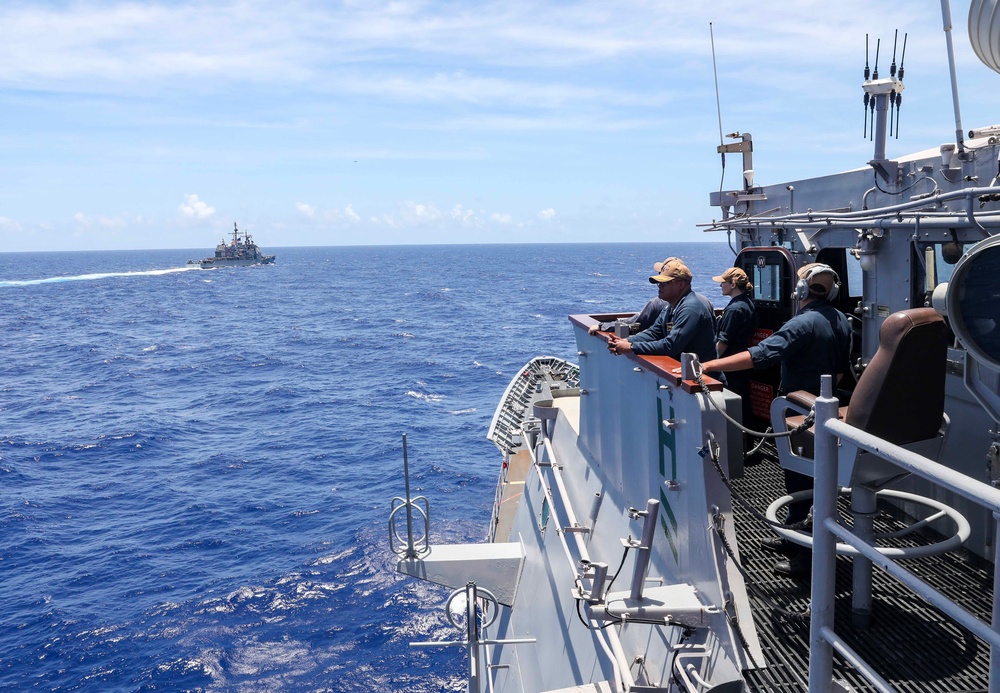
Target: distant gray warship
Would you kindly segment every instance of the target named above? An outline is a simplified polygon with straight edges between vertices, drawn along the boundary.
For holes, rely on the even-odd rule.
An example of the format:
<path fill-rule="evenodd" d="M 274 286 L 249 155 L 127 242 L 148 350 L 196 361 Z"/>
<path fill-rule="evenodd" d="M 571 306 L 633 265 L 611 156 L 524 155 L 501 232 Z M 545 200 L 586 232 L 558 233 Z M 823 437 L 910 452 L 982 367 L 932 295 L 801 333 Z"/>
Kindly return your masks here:
<path fill-rule="evenodd" d="M 250 233 L 245 233 L 241 236 L 235 222 L 232 234 L 232 239 L 228 244 L 224 238 L 216 248 L 214 257 L 206 258 L 197 263 L 203 268 L 209 268 L 227 266 L 242 266 L 262 264 L 273 264 L 275 260 L 275 255 L 265 255 L 253 241 Z M 188 264 L 196 264 L 192 259 Z"/>

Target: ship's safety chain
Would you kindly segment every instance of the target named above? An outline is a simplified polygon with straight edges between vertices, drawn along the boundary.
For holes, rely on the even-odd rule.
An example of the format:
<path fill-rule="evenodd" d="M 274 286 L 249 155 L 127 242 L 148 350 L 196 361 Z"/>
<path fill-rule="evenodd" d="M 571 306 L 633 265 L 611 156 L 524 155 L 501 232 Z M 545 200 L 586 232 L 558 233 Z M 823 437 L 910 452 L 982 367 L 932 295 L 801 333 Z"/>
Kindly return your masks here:
<path fill-rule="evenodd" d="M 772 609 L 791 619 L 810 618 L 810 610 L 807 606 L 804 610 L 791 610 L 780 604 L 761 588 L 741 564 L 737 558 L 735 552 L 726 537 L 722 524 L 723 516 L 717 513 L 714 517 L 712 528 L 719 538 L 724 550 L 743 577 L 746 584 L 760 599 L 770 604 Z M 769 525 L 794 530 L 801 529 L 810 525 L 812 520 L 811 515 L 805 520 L 788 525 L 770 521 L 751 506 L 747 500 L 734 490 L 719 461 L 719 447 L 713 437 L 699 453 L 709 455 L 721 479 L 733 496 L 757 518 Z M 733 618 L 729 618 L 727 609 L 727 617 L 733 625 L 742 643 L 744 638 Z"/>
<path fill-rule="evenodd" d="M 740 624 L 738 616 L 735 611 L 731 612 L 729 608 L 731 601 L 724 604 L 723 612 L 727 621 L 730 625 L 737 637 L 745 653 L 755 669 L 761 669 L 760 665 L 753 656 L 748 642 Z M 730 553 L 730 549 L 722 531 L 718 533 L 728 554 L 732 557 Z M 742 573 L 742 566 L 739 567 Z"/>
<path fill-rule="evenodd" d="M 809 619 L 811 611 L 808 606 L 802 610 L 792 610 L 782 605 L 760 587 L 750 574 L 743 567 L 738 560 L 732 547 L 729 543 L 718 519 L 713 525 L 713 529 L 716 533 L 726 553 L 744 579 L 746 585 L 762 600 L 770 604 L 772 609 L 791 619 Z M 746 649 L 745 637 L 740 631 L 735 618 L 730 616 L 726 610 L 727 618 L 733 625 L 741 642 Z"/>
<path fill-rule="evenodd" d="M 697 452 L 702 457 L 709 456 L 720 478 L 731 494 L 753 517 L 770 526 L 790 530 L 803 530 L 812 526 L 812 516 L 811 511 L 807 518 L 801 521 L 789 524 L 780 523 L 769 519 L 752 505 L 742 494 L 733 487 L 730 480 L 723 469 L 720 462 L 720 451 L 719 446 L 712 436 L 707 444 Z"/>
<path fill-rule="evenodd" d="M 788 437 L 811 427 L 815 421 L 815 415 L 814 411 L 810 411 L 803 422 L 794 428 L 784 432 L 771 432 L 770 426 L 767 431 L 761 432 L 748 428 L 741 423 L 732 418 L 727 412 L 716 403 L 703 379 L 700 369 L 695 375 L 695 379 L 700 388 L 714 408 L 729 422 L 735 426 L 741 431 L 751 436 L 763 439 L 768 438 L 775 439 L 784 437 Z"/>

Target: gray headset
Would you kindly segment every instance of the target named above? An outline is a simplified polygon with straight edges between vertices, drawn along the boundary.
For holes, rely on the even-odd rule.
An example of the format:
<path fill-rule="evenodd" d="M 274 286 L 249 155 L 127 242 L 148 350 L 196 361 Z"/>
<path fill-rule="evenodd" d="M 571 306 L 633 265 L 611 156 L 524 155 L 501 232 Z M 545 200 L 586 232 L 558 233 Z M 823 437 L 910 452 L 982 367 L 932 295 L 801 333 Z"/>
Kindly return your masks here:
<path fill-rule="evenodd" d="M 830 301 L 835 300 L 839 293 L 840 283 L 839 276 L 833 268 L 827 265 L 816 262 L 807 272 L 805 277 L 799 278 L 794 291 L 792 298 L 797 301 L 801 301 L 807 299 L 811 295 L 818 297 L 822 297 Z M 828 294 L 819 292 L 811 291 L 811 287 L 817 284 L 811 280 L 816 276 L 825 273 L 831 273 L 835 279 L 832 287 Z"/>

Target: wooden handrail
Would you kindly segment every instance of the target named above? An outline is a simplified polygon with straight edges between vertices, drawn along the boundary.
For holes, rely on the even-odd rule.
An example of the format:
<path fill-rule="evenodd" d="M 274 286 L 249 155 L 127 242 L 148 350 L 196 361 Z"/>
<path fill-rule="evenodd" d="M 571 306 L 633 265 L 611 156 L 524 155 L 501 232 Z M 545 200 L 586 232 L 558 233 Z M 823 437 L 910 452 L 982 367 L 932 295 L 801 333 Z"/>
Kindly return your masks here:
<path fill-rule="evenodd" d="M 639 355 L 628 352 L 625 356 L 641 364 L 645 368 L 674 386 L 678 386 L 686 393 L 693 394 L 701 390 L 695 380 L 681 380 L 680 376 L 673 373 L 674 368 L 680 368 L 680 362 L 670 356 L 646 355 Z M 574 324 L 586 330 L 593 326 L 617 317 L 632 315 L 627 314 L 612 314 L 588 315 L 570 315 L 569 320 Z M 721 391 L 724 387 L 721 382 L 705 374 L 703 378 L 710 391 Z M 607 343 L 612 337 L 611 333 L 599 330 L 593 336 Z"/>

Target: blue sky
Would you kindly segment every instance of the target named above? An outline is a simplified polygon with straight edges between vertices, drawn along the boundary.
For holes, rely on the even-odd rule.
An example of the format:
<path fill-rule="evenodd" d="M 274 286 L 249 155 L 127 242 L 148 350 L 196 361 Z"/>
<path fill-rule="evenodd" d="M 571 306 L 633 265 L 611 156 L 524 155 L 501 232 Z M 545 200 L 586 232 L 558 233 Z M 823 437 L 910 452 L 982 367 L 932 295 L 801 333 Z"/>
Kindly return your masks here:
<path fill-rule="evenodd" d="M 888 145 L 891 157 L 953 141 L 955 131 L 939 2 L 773 0 L 765 3 L 589 0 L 289 2 L 4 2 L 0 14 L 0 251 L 212 247 L 236 220 L 264 247 L 358 244 L 717 240 L 694 227 L 717 216 L 707 197 L 720 183 L 719 136 L 709 26 L 713 22 L 724 132 L 747 131 L 754 136 L 756 180 L 767 185 L 862 166 L 871 158 L 871 143 L 862 137 L 862 76 L 865 32 L 883 40 L 879 72 L 887 74 L 894 29 L 908 33 L 901 134 Z M 964 129 L 1000 123 L 1000 113 L 990 113 L 1000 78 L 977 61 L 967 42 L 968 0 L 952 4 Z M 730 157 L 725 185 L 739 185 L 739 164 Z"/>

